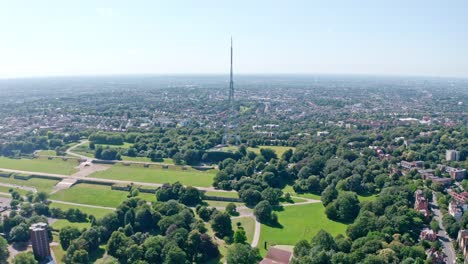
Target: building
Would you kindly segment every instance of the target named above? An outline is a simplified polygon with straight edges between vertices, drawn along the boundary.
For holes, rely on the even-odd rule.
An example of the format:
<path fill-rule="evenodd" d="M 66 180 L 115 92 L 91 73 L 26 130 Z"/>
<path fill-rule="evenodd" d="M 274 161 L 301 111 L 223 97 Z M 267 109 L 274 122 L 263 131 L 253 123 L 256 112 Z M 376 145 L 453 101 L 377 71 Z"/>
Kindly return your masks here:
<path fill-rule="evenodd" d="M 293 255 L 292 252 L 282 249 L 274 247 L 270 247 L 265 258 L 259 263 L 262 264 L 289 264 L 291 260 Z"/>
<path fill-rule="evenodd" d="M 456 180 L 457 181 L 462 181 L 465 177 L 466 173 L 466 169 L 459 169 L 451 167 L 447 167 L 446 170 L 448 172 L 452 179 Z"/>
<path fill-rule="evenodd" d="M 467 260 L 468 258 L 468 230 L 460 230 L 458 234 L 457 240 L 459 249 L 463 254 L 465 260 Z"/>
<path fill-rule="evenodd" d="M 433 241 L 437 240 L 437 234 L 431 229 L 426 228 L 421 231 L 420 238 L 421 241 L 426 240 L 433 242 Z"/>
<path fill-rule="evenodd" d="M 446 160 L 449 161 L 459 161 L 460 157 L 460 155 L 459 151 L 453 150 L 446 150 Z"/>
<path fill-rule="evenodd" d="M 424 164 L 422 161 L 415 161 L 411 162 L 405 161 L 401 161 L 400 164 L 400 166 L 406 169 L 417 168 L 422 168 Z"/>
<path fill-rule="evenodd" d="M 452 198 L 455 203 L 464 210 L 467 210 L 468 208 L 468 192 L 457 193 L 453 191 L 449 191 L 448 193 Z"/>
<path fill-rule="evenodd" d="M 419 211 L 425 215 L 425 217 L 429 217 L 430 216 L 428 204 L 428 201 L 421 190 L 416 190 L 415 193 L 415 202 L 414 209 L 418 211 Z"/>
<path fill-rule="evenodd" d="M 325 137 L 329 135 L 331 133 L 327 131 L 318 131 L 317 134 L 318 137 Z"/>
<path fill-rule="evenodd" d="M 463 210 L 460 207 L 457 202 L 453 201 L 449 203 L 449 207 L 448 208 L 449 214 L 453 216 L 457 221 L 460 220 L 463 214 Z"/>
<path fill-rule="evenodd" d="M 51 256 L 50 251 L 48 236 L 48 233 L 47 224 L 41 222 L 39 223 L 34 224 L 29 228 L 30 232 L 30 238 L 35 258 L 41 260 L 49 258 Z"/>

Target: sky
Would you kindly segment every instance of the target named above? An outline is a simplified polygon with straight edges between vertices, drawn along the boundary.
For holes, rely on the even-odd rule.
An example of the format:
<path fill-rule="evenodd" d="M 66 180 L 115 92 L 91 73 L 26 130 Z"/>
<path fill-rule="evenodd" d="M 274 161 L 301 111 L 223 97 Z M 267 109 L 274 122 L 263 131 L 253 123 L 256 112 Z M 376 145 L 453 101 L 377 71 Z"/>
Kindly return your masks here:
<path fill-rule="evenodd" d="M 227 74 L 229 70 L 229 38 L 234 37 L 234 71 L 238 74 L 349 74 L 460 77 L 468 78 L 468 0 L 435 1 L 431 0 L 358 0 L 330 0 L 246 1 L 200 0 L 134 1 L 81 0 L 77 1 L 51 0 L 36 1 L 32 0 L 0 0 L 0 78 L 52 76 L 127 74 Z"/>

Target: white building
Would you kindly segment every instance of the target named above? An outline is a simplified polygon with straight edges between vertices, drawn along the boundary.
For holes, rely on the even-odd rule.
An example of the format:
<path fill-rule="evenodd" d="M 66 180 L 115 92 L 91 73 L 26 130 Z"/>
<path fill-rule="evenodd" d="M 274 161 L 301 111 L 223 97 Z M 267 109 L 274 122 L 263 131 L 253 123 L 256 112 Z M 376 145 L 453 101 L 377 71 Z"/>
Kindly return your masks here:
<path fill-rule="evenodd" d="M 446 160 L 449 161 L 459 161 L 460 157 L 460 155 L 459 151 L 453 150 L 447 150 L 446 153 Z"/>

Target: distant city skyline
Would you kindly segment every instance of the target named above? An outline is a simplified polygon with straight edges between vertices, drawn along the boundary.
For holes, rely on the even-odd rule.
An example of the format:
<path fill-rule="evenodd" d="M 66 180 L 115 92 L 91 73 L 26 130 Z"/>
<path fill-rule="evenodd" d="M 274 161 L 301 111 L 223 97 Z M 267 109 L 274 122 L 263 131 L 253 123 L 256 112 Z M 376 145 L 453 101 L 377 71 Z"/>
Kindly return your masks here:
<path fill-rule="evenodd" d="M 365 0 L 357 2 L 344 0 L 320 1 L 191 1 L 96 1 L 86 0 L 75 2 L 52 0 L 44 2 L 34 1 L 0 1 L 0 29 L 2 36 L 0 43 L 0 78 L 11 78 L 56 76 L 157 74 L 161 75 L 190 74 L 229 74 L 229 42 L 232 35 L 234 43 L 234 71 L 236 75 L 257 74 L 302 74 L 457 77 L 468 78 L 468 15 L 468 2 L 460 0 L 448 1 L 379 1 Z"/>

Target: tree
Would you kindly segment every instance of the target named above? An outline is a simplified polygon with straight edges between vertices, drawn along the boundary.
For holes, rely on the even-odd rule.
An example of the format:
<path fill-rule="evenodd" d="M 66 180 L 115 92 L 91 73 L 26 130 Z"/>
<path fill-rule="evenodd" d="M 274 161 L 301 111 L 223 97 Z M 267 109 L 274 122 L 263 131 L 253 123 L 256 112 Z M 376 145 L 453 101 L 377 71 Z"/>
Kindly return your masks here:
<path fill-rule="evenodd" d="M 29 240 L 29 232 L 27 224 L 23 223 L 20 224 L 12 228 L 10 232 L 10 239 L 14 242 L 25 242 Z"/>
<path fill-rule="evenodd" d="M 126 260 L 127 256 L 127 248 L 129 248 L 132 243 L 131 239 L 125 236 L 122 232 L 116 231 L 114 232 L 113 232 L 108 242 L 107 246 L 107 250 L 108 254 L 115 257 L 120 260 Z"/>
<path fill-rule="evenodd" d="M 246 243 L 247 239 L 245 230 L 241 227 L 234 233 L 234 243 L 238 243 L 242 244 Z"/>
<path fill-rule="evenodd" d="M 272 159 L 277 159 L 277 156 L 274 150 L 269 148 L 263 148 L 261 149 L 260 150 L 260 154 L 264 157 L 266 161 L 270 161 Z"/>
<path fill-rule="evenodd" d="M 338 192 L 335 187 L 336 186 L 331 185 L 324 189 L 324 190 L 321 195 L 321 201 L 322 201 L 324 206 L 326 206 L 334 200 L 338 196 Z"/>
<path fill-rule="evenodd" d="M 283 153 L 282 158 L 284 160 L 288 162 L 289 162 L 291 158 L 293 155 L 293 150 L 291 149 L 289 149 Z"/>
<path fill-rule="evenodd" d="M 336 250 L 337 246 L 332 236 L 327 232 L 322 229 L 312 238 L 311 244 L 314 246 L 318 247 L 322 250 L 326 250 L 327 251 L 332 250 Z"/>
<path fill-rule="evenodd" d="M 242 244 L 236 243 L 229 247 L 228 250 L 226 260 L 227 264 L 247 264 L 258 263 L 262 258 L 257 248 L 252 248 L 250 245 L 246 244 Z"/>
<path fill-rule="evenodd" d="M 272 208 L 269 202 L 267 201 L 262 201 L 256 205 L 254 209 L 254 215 L 255 215 L 257 220 L 262 223 L 268 223 L 271 221 L 272 217 Z"/>
<path fill-rule="evenodd" d="M 76 227 L 66 226 L 61 229 L 59 235 L 59 240 L 61 245 L 64 250 L 67 250 L 72 240 L 73 240 L 79 237 L 81 233 L 80 232 Z"/>
<path fill-rule="evenodd" d="M 18 254 L 17 254 L 13 260 L 13 263 L 16 264 L 38 264 L 38 261 L 36 261 L 32 252 L 22 252 Z M 5 262 L 2 261 L 1 263 L 7 263 L 5 259 Z"/>
<path fill-rule="evenodd" d="M 0 263 L 8 263 L 9 254 L 8 247 L 8 243 L 6 239 L 2 237 L 0 237 Z"/>
<path fill-rule="evenodd" d="M 247 206 L 254 206 L 259 202 L 261 201 L 262 197 L 261 193 L 257 190 L 249 189 L 240 193 L 240 195 L 241 199 L 245 202 Z"/>
<path fill-rule="evenodd" d="M 224 212 L 218 212 L 212 217 L 211 224 L 212 228 L 216 233 L 217 236 L 221 238 L 228 237 L 230 237 L 233 233 L 231 221 L 229 214 L 228 214 Z"/>
<path fill-rule="evenodd" d="M 72 259 L 72 263 L 88 263 L 89 261 L 88 252 L 86 250 L 80 249 L 81 250 L 76 250 L 73 254 Z"/>
<path fill-rule="evenodd" d="M 164 264 L 175 264 L 186 263 L 187 259 L 186 253 L 181 249 L 177 246 L 171 246 L 167 253 L 166 252 L 166 257 L 164 261 Z"/>
<path fill-rule="evenodd" d="M 228 214 L 232 215 L 236 215 L 237 213 L 236 209 L 236 205 L 235 204 L 231 202 L 232 203 L 227 204 L 226 206 L 226 210 L 225 210 Z"/>
<path fill-rule="evenodd" d="M 326 206 L 326 213 L 329 218 L 334 220 L 338 220 L 348 222 L 350 222 L 354 220 L 359 212 L 360 208 L 359 201 L 355 193 L 344 192 L 339 194 L 337 199 L 331 203 Z"/>
<path fill-rule="evenodd" d="M 270 188 L 267 188 L 261 192 L 262 198 L 262 199 L 267 201 L 272 205 L 277 205 L 279 204 L 279 200 L 282 195 L 282 191 L 279 189 L 268 187 Z"/>
<path fill-rule="evenodd" d="M 439 222 L 437 220 L 433 219 L 430 223 L 430 227 L 436 234 L 440 229 Z"/>

